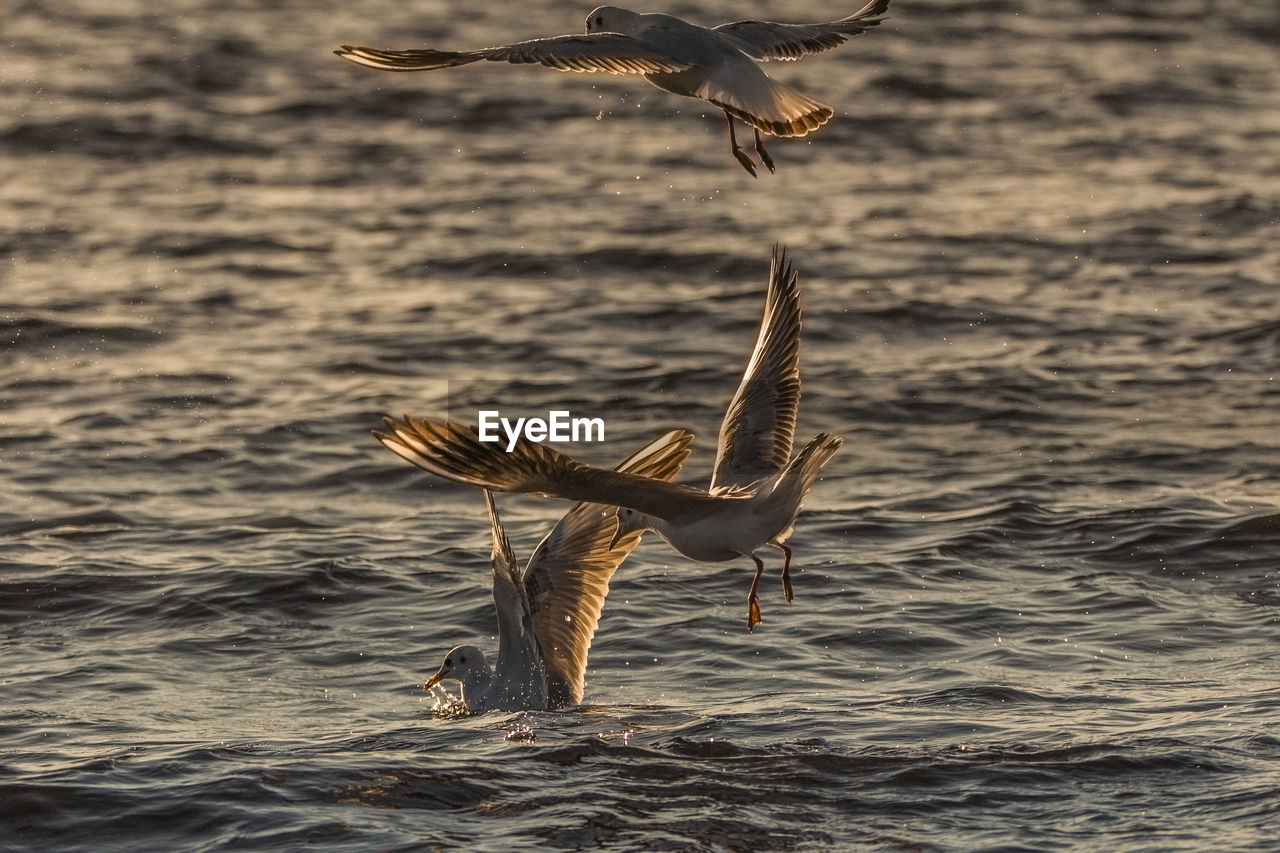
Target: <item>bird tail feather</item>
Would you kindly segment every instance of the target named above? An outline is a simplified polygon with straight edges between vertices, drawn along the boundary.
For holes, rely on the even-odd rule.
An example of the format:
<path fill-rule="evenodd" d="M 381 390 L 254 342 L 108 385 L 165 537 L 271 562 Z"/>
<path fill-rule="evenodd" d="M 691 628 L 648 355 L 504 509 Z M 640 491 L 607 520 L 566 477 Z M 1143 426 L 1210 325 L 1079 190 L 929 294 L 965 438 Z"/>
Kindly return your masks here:
<path fill-rule="evenodd" d="M 805 95 L 797 90 L 762 74 L 749 86 L 737 85 L 731 88 L 719 86 L 715 83 L 714 76 L 708 79 L 697 94 L 759 131 L 782 137 L 802 137 L 824 125 L 835 114 L 832 108 Z"/>

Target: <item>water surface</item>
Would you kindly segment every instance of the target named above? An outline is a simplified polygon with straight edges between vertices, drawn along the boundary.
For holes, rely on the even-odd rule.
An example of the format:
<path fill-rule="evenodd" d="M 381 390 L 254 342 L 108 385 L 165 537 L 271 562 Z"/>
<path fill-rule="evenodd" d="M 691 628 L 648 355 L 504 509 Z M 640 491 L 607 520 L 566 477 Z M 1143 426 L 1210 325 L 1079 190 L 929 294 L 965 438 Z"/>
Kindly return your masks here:
<path fill-rule="evenodd" d="M 812 139 L 772 144 L 779 174 L 752 181 L 729 157 L 719 116 L 636 81 L 487 65 L 431 75 L 378 75 L 332 58 L 334 44 L 475 46 L 578 29 L 591 4 L 311 3 L 10 2 L 0 23 L 0 477 L 0 846 L 15 849 L 581 849 L 656 850 L 1273 849 L 1280 798 L 1280 381 L 1280 110 L 1280 21 L 1267 5 L 1243 0 L 1100 3 L 1081 0 L 894 2 L 889 23 L 834 54 L 770 69 L 838 110 Z M 800 440 L 824 429 L 846 437 L 798 522 L 796 604 L 787 608 L 771 573 L 760 629 L 744 631 L 748 564 L 696 565 L 649 539 L 618 573 L 592 654 L 583 709 L 437 720 L 420 684 L 456 642 L 494 646 L 483 507 L 477 493 L 428 478 L 379 448 L 367 434 L 382 411 L 467 414 L 477 401 L 605 417 L 608 440 L 572 451 L 608 465 L 671 425 L 699 434 L 685 479 L 706 482 L 719 421 L 754 338 L 772 243 L 791 246 L 806 296 Z M 754 8 L 710 0 L 670 10 L 708 24 L 747 16 L 819 21 L 837 13 L 811 0 Z M 513 547 L 527 555 L 564 506 L 503 496 Z"/>

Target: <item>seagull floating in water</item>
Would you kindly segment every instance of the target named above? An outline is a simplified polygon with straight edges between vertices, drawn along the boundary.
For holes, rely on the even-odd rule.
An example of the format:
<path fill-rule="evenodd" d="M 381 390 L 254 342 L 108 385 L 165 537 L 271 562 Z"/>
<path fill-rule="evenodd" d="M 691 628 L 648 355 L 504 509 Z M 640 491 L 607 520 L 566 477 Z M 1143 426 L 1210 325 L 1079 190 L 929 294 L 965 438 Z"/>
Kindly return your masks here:
<path fill-rule="evenodd" d="M 537 63 L 557 70 L 641 75 L 657 87 L 676 94 L 708 101 L 721 109 L 727 118 L 732 156 L 754 177 L 757 173 L 755 164 L 736 140 L 734 118 L 754 129 L 756 154 L 771 174 L 776 168 L 761 139 L 761 133 L 784 137 L 803 137 L 831 119 L 834 109 L 770 78 L 756 63 L 772 60 L 793 60 L 834 49 L 853 36 L 878 26 L 891 0 L 872 0 L 851 16 L 827 23 L 791 24 L 746 20 L 706 28 L 666 14 L 643 14 L 612 6 L 602 6 L 589 13 L 585 34 L 570 34 L 469 51 L 456 52 L 431 49 L 393 50 L 343 45 L 334 53 L 355 63 L 384 71 L 419 71 L 460 66 L 483 60 L 524 64 Z"/>
<path fill-rule="evenodd" d="M 714 474 L 706 490 L 631 473 L 588 467 L 545 445 L 521 439 L 509 453 L 493 443 L 481 442 L 477 429 L 454 421 L 406 415 L 398 419 L 386 415 L 374 437 L 407 461 L 450 480 L 502 492 L 518 492 L 618 506 L 617 541 L 637 530 L 652 529 L 685 557 L 715 563 L 748 556 L 757 566 L 748 595 L 748 630 L 761 621 L 757 592 L 765 566 L 755 552 L 768 544 L 784 554 L 782 584 L 788 604 L 794 597 L 790 573 L 792 553 L 787 543 L 802 502 L 823 466 L 844 442 L 839 436 L 820 432 L 793 458 L 791 454 L 800 396 L 799 357 L 801 314 L 798 278 L 783 250 L 775 247 L 761 328 L 743 377 L 721 424 Z"/>
<path fill-rule="evenodd" d="M 461 683 L 463 703 L 468 711 L 556 709 L 581 705 L 588 651 L 597 627 L 612 575 L 640 541 L 642 531 L 617 532 L 616 508 L 581 502 L 570 509 L 536 548 L 522 575 L 489 491 L 484 491 L 492 533 L 493 596 L 498 620 L 498 653 L 492 669 L 482 651 L 471 644 L 450 649 L 438 671 L 425 683 L 428 690 L 447 678 Z M 676 475 L 689 453 L 693 435 L 681 429 L 666 433 L 624 461 L 617 470 L 663 481 Z"/>

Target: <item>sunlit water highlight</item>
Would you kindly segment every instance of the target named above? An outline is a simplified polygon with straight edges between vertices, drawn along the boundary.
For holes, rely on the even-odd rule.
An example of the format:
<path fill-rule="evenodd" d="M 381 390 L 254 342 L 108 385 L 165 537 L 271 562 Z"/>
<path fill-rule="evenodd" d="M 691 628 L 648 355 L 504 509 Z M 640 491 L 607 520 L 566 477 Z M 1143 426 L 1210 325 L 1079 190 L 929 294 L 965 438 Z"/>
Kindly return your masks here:
<path fill-rule="evenodd" d="M 0 73 L 0 391 L 0 847 L 20 849 L 995 849 L 1274 849 L 1280 798 L 1280 477 L 1279 164 L 1280 22 L 1270 5 L 1245 1 L 894 3 L 889 23 L 821 63 L 770 70 L 841 110 L 811 141 L 773 143 L 779 174 L 754 181 L 728 159 L 717 117 L 641 83 L 483 66 L 429 77 L 364 73 L 327 53 L 338 42 L 466 47 L 575 27 L 591 6 L 416 3 L 131 4 L 36 0 L 5 5 Z M 380 411 L 436 412 L 497 398 L 527 412 L 561 408 L 606 418 L 607 442 L 574 450 L 609 465 L 668 425 L 699 434 L 687 478 L 705 482 L 719 419 L 753 339 L 772 242 L 790 244 L 806 290 L 801 436 L 828 429 L 847 438 L 798 522 L 796 604 L 787 608 L 772 574 L 755 635 L 742 626 L 748 564 L 694 565 L 648 540 L 618 574 L 590 661 L 586 706 L 566 713 L 442 715 L 421 684 L 454 643 L 494 644 L 483 505 L 475 492 L 427 480 L 367 436 Z M 501 502 L 515 550 L 526 553 L 565 507 L 514 496 Z M 751 10 L 751 16 L 824 20 L 832 7 L 808 1 Z M 741 5 L 709 2 L 669 7 L 708 24 L 744 16 Z"/>

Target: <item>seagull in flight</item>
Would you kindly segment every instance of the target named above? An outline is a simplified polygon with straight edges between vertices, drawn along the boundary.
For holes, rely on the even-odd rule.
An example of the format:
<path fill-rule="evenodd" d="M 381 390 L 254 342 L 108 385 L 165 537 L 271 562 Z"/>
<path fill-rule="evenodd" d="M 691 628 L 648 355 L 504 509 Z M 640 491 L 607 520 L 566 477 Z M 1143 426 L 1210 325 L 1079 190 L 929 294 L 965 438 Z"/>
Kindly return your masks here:
<path fill-rule="evenodd" d="M 525 64 L 536 63 L 556 70 L 640 75 L 659 88 L 675 94 L 707 100 L 725 112 L 732 156 L 755 178 L 757 166 L 738 143 L 735 131 L 735 118 L 754 130 L 756 155 L 772 174 L 776 166 L 762 143 L 761 133 L 784 137 L 802 137 L 824 125 L 833 115 L 833 109 L 769 77 L 757 63 L 775 60 L 791 61 L 835 49 L 851 37 L 877 27 L 891 0 L 872 0 L 849 17 L 825 23 L 792 24 L 747 20 L 706 28 L 663 13 L 638 13 L 614 6 L 600 6 L 587 17 L 585 34 L 568 34 L 467 51 L 448 51 L 432 49 L 388 50 L 343 44 L 335 53 L 351 62 L 383 71 L 416 71 L 455 67 L 483 60 Z"/>
<path fill-rule="evenodd" d="M 799 355 L 801 312 L 798 278 L 783 249 L 775 246 L 761 327 L 742 379 L 723 420 L 719 433 L 717 457 L 709 488 L 703 489 L 626 472 L 589 467 L 543 444 L 520 440 L 510 453 L 493 443 L 480 441 L 477 429 L 455 421 L 406 415 L 398 419 L 387 415 L 373 434 L 388 449 L 421 468 L 451 480 L 501 492 L 517 492 L 618 506 L 617 542 L 637 530 L 653 530 L 681 554 L 696 561 L 721 562 L 747 556 L 757 567 L 748 593 L 748 631 L 761 621 L 757 592 L 765 566 L 756 552 L 767 544 L 783 553 L 782 585 L 788 604 L 794 597 L 790 573 L 792 553 L 787 543 L 803 500 L 824 465 L 844 442 L 839 436 L 821 432 L 793 457 L 792 449 L 800 396 Z"/>
<path fill-rule="evenodd" d="M 575 504 L 535 549 L 522 574 L 489 491 L 484 492 L 492 534 L 493 595 L 498 621 L 498 653 L 492 668 L 482 651 L 471 644 L 450 649 L 439 669 L 425 683 L 428 690 L 445 679 L 461 682 L 463 704 L 468 711 L 561 709 L 582 703 L 588 651 L 597 627 L 612 575 L 640 541 L 642 531 L 618 532 L 615 507 L 586 503 Z M 618 466 L 618 472 L 664 481 L 676 475 L 689 453 L 693 434 L 674 429 L 642 448 Z"/>

